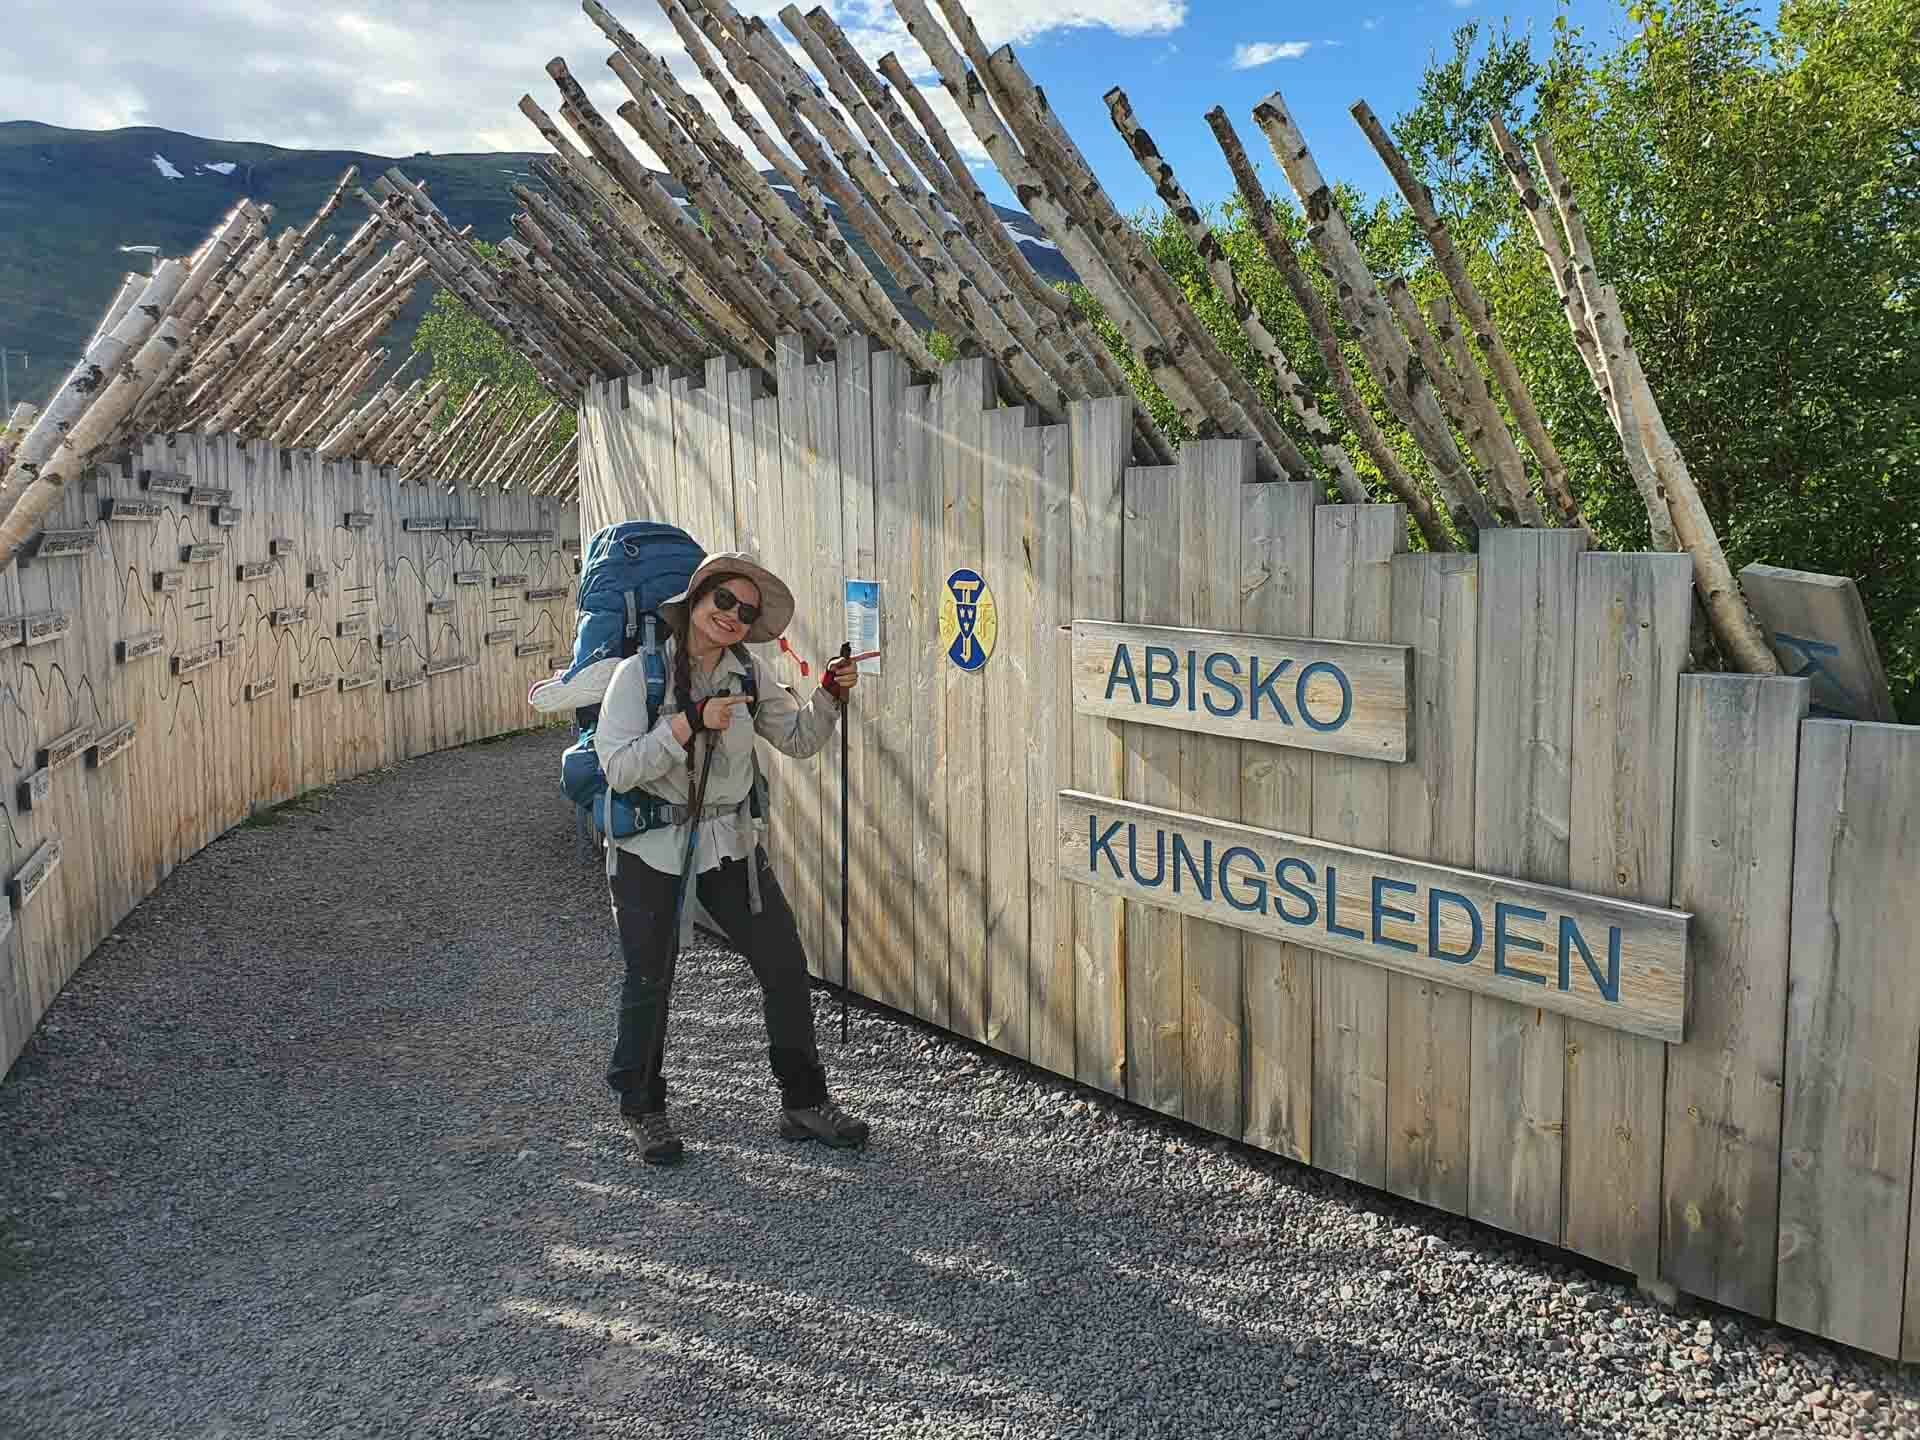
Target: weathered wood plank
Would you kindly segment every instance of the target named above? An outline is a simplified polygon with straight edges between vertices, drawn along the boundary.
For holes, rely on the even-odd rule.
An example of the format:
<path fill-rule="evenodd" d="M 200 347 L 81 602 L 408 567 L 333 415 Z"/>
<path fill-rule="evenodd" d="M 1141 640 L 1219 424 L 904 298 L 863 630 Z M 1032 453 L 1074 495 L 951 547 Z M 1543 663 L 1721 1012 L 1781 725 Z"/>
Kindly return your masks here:
<path fill-rule="evenodd" d="M 1321 949 L 1314 958 L 1315 1004 L 1313 1150 L 1316 1165 L 1368 1184 L 1385 1185 L 1387 1140 L 1387 976 Z M 1314 633 L 1321 638 L 1376 642 L 1389 640 L 1392 633 L 1392 557 L 1406 547 L 1404 506 L 1322 506 L 1315 513 Z M 1342 844 L 1383 847 L 1389 842 L 1389 767 L 1381 762 L 1315 752 L 1313 763 L 1313 834 Z"/>
<path fill-rule="evenodd" d="M 805 700 L 819 684 L 819 669 L 839 648 L 843 626 L 842 577 L 844 573 L 841 448 L 839 430 L 839 362 L 823 361 L 808 366 L 806 380 L 812 462 L 806 506 L 812 513 L 812 562 L 800 577 L 809 594 L 808 656 L 817 668 L 799 691 Z M 818 974 L 837 983 L 841 979 L 840 952 L 840 798 L 841 752 L 837 735 L 814 761 L 809 779 L 812 796 L 813 833 L 818 837 L 811 858 L 810 910 L 813 938 L 810 954 Z"/>
<path fill-rule="evenodd" d="M 1069 405 L 1072 617 L 1115 620 L 1122 618 L 1124 480 L 1133 420 L 1132 398 L 1118 396 Z M 1075 1078 L 1111 1094 L 1126 1094 L 1125 945 L 1124 905 L 1119 898 L 1074 885 L 1071 901 L 1074 978 Z M 1108 794 L 1122 794 L 1125 758 L 1119 725 L 1101 718 L 1074 716 L 1070 723 L 1072 782 L 1079 789 Z"/>
<path fill-rule="evenodd" d="M 1685 554 L 1588 554 L 1581 556 L 1578 593 L 1569 882 L 1578 889 L 1664 905 L 1671 894 L 1678 683 L 1687 658 L 1692 600 L 1692 564 Z M 1566 1246 L 1644 1277 L 1659 1272 L 1666 1047 L 1659 1042 L 1570 1019 L 1567 1028 L 1566 1159 L 1563 1231 Z"/>
<path fill-rule="evenodd" d="M 1313 965 L 1310 952 L 1287 940 L 1249 934 L 1243 938 L 1244 1015 L 1247 1035 L 1244 1140 L 1298 1160 L 1309 1160 L 1312 1148 Z M 1312 629 L 1314 513 L 1321 495 L 1314 484 L 1249 484 L 1242 489 L 1242 628 L 1259 633 L 1305 635 Z M 1312 832 L 1312 764 L 1310 752 L 1245 740 L 1241 746 L 1240 811 L 1246 823 L 1291 833 Z"/>
<path fill-rule="evenodd" d="M 913 816 L 914 1014 L 944 1027 L 951 1012 L 946 790 L 947 734 L 944 703 L 945 671 L 950 668 L 938 644 L 937 623 L 945 577 L 945 507 L 942 468 L 947 450 L 938 439 L 939 386 L 910 386 L 902 406 L 905 482 L 914 517 L 912 607 L 918 618 L 915 645 L 908 658 L 914 722 L 911 743 L 911 783 L 916 802 Z"/>
<path fill-rule="evenodd" d="M 1685 1291 L 1760 1316 L 1772 1315 L 1777 1248 L 1784 1049 L 1799 730 L 1809 705 L 1807 681 L 1699 674 L 1681 677 L 1672 904 L 1693 913 L 1688 1039 L 1668 1049 L 1662 1192 L 1664 1217 L 1662 1276 Z"/>
<path fill-rule="evenodd" d="M 908 458 L 912 441 L 907 430 L 907 363 L 895 352 L 874 353 L 872 415 L 873 577 L 879 585 L 881 654 L 877 676 L 863 676 L 857 700 L 858 720 L 868 734 L 868 788 L 861 804 L 883 828 L 869 858 L 867 879 L 857 898 L 868 916 L 863 928 L 873 953 L 861 955 L 861 969 L 878 1000 L 911 1013 L 914 1009 L 914 816 L 924 806 L 913 775 L 915 714 L 912 675 L 921 636 L 922 610 L 913 602 L 920 507 Z"/>
<path fill-rule="evenodd" d="M 985 1034 L 986 972 L 985 937 L 986 914 L 985 691 L 978 671 L 968 672 L 949 662 L 945 667 L 947 857 L 949 866 L 948 913 L 951 1029 L 978 1040 Z M 984 550 L 983 455 L 986 407 L 995 391 L 985 358 L 956 360 L 944 368 L 939 392 L 943 490 L 947 506 L 942 584 L 958 569 L 980 570 Z M 982 572 L 988 588 L 997 589 L 1004 580 Z"/>
<path fill-rule="evenodd" d="M 1026 463 L 1026 413 L 1020 409 L 987 411 L 983 432 L 982 575 L 997 577 L 998 638 L 995 656 L 977 680 L 984 694 L 986 835 L 984 882 L 986 981 L 985 1043 L 1024 1060 L 1030 1051 L 1030 943 L 1027 762 L 1033 715 L 1042 703 L 1032 665 L 1032 596 L 1027 523 L 1033 485 Z"/>
<path fill-rule="evenodd" d="M 1887 678 L 1857 586 L 1853 579 L 1753 563 L 1739 573 L 1749 603 L 1786 675 L 1809 678 L 1812 686 L 1811 704 L 1818 713 L 1865 721 L 1891 722 L 1895 716 Z"/>
<path fill-rule="evenodd" d="M 873 354 L 866 337 L 847 337 L 838 347 L 838 431 L 840 438 L 840 559 L 828 578 L 830 593 L 826 600 L 832 620 L 832 651 L 851 640 L 846 624 L 845 579 L 873 579 L 875 569 Z M 843 723 L 848 724 L 845 827 L 848 838 L 848 950 L 855 991 L 873 995 L 878 929 L 875 903 L 879 898 L 879 853 L 883 843 L 871 789 L 875 777 L 872 753 L 876 738 L 872 688 L 859 689 Z M 828 838 L 836 849 L 840 843 L 838 810 L 840 750 L 836 739 L 830 764 L 835 790 L 835 832 Z M 830 913 L 837 942 L 840 903 L 837 871 L 830 879 L 836 913 Z"/>
<path fill-rule="evenodd" d="M 1797 794 L 1787 1027 L 1776 1319 L 1786 1324 L 1887 1356 L 1902 1349 L 1902 1256 L 1908 1256 L 1920 1035 L 1920 986 L 1913 984 L 1913 941 L 1920 932 L 1920 728 L 1809 719 L 1802 724 Z"/>
<path fill-rule="evenodd" d="M 1390 830 L 1394 853 L 1449 864 L 1473 864 L 1479 562 L 1473 555 L 1418 554 L 1393 557 L 1393 636 L 1414 649 L 1412 763 L 1394 768 L 1389 778 Z M 1436 980 L 1395 974 L 1388 980 L 1388 1188 L 1454 1214 L 1468 1212 L 1472 994 Z"/>
<path fill-rule="evenodd" d="M 1030 959 L 1030 1060 L 1060 1075 L 1074 1074 L 1074 975 L 1070 889 L 1059 880 L 1056 849 L 1048 842 L 1056 829 L 1056 792 L 1071 779 L 1072 737 L 1068 666 L 1072 614 L 1070 437 L 1067 425 L 1024 430 L 1025 466 L 1030 478 L 1026 524 L 1030 556 L 1026 574 L 1029 593 L 1029 696 L 1025 753 Z"/>
<path fill-rule="evenodd" d="M 1585 544 L 1580 531 L 1501 530 L 1481 534 L 1475 759 L 1475 863 L 1481 870 L 1552 884 L 1567 883 L 1578 558 Z M 1565 1065 L 1563 1016 L 1543 1008 L 1478 994 L 1473 1001 L 1471 1104 L 1470 1213 L 1475 1219 L 1554 1244 L 1561 1237 Z"/>

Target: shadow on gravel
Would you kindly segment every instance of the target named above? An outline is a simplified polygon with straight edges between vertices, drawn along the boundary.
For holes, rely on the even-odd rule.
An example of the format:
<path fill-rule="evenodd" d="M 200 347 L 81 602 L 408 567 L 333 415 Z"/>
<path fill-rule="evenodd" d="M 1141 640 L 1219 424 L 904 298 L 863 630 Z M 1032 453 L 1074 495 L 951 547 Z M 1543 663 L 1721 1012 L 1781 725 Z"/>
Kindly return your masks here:
<path fill-rule="evenodd" d="M 883 1437 L 1534 1436 L 1749 1433 L 1741 1418 L 1776 1381 L 1808 1385 L 1853 1363 L 1803 1341 L 1782 1361 L 1728 1327 L 1709 1376 L 1681 1379 L 1677 1321 L 1619 1291 L 1441 1217 L 1162 1121 L 895 1016 L 862 1008 L 842 1048 L 832 997 L 815 993 L 823 1049 L 838 1097 L 876 1124 L 871 1150 L 851 1156 L 778 1140 L 757 995 L 742 961 L 706 944 L 683 960 L 668 1061 L 688 1164 L 666 1172 L 639 1165 L 601 1082 L 618 982 L 599 865 L 577 858 L 570 816 L 553 794 L 559 739 L 538 734 L 431 758 L 345 785 L 224 839 L 180 869 L 82 969 L 0 1091 L 0 1434 L 8 1437 L 549 1436 Z M 1852 1365 L 1885 1398 L 1915 1392 L 1891 1370 Z"/>

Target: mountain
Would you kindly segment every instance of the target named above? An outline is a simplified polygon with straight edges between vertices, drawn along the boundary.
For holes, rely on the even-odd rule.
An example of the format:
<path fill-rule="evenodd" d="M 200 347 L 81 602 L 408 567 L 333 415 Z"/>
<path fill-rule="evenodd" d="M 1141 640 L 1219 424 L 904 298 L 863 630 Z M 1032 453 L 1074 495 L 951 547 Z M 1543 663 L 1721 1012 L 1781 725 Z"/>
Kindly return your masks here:
<path fill-rule="evenodd" d="M 189 254 L 241 196 L 275 205 L 274 230 L 306 224 L 350 164 L 359 166 L 362 185 L 396 164 L 422 183 L 457 225 L 472 225 L 475 237 L 495 241 L 510 233 L 513 183 L 537 184 L 530 170 L 536 151 L 387 157 L 349 151 L 294 150 L 247 142 L 216 141 L 151 126 L 102 131 L 71 130 L 27 121 L 0 122 L 0 349 L 7 350 L 11 398 L 42 402 L 77 360 L 126 272 L 147 270 L 149 256 L 119 252 L 120 245 L 156 245 L 165 256 Z M 1037 224 L 1020 211 L 995 207 L 1038 271 L 1049 279 L 1070 280 L 1073 274 Z M 388 338 L 394 369 L 407 357 L 418 320 L 432 297 L 424 283 Z M 343 240 L 366 219 L 364 206 L 350 197 L 325 228 Z M 661 181 L 677 197 L 681 187 L 662 174 Z M 855 248 L 872 263 L 871 251 L 855 240 Z M 23 374 L 19 351 L 30 355 Z"/>

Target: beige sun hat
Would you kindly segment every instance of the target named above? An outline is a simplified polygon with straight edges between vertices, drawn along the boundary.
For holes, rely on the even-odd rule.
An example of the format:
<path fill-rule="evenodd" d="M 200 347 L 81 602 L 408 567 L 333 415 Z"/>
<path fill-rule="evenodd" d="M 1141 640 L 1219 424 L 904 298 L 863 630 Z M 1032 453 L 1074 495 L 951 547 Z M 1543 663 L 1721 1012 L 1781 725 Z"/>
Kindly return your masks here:
<path fill-rule="evenodd" d="M 761 565 L 747 552 L 715 552 L 708 556 L 692 575 L 686 590 L 658 606 L 660 614 L 678 629 L 685 627 L 687 598 L 701 589 L 703 583 L 716 576 L 738 576 L 752 582 L 759 591 L 761 613 L 745 637 L 747 643 L 768 643 L 778 638 L 791 622 L 795 608 L 794 596 L 785 582 Z"/>

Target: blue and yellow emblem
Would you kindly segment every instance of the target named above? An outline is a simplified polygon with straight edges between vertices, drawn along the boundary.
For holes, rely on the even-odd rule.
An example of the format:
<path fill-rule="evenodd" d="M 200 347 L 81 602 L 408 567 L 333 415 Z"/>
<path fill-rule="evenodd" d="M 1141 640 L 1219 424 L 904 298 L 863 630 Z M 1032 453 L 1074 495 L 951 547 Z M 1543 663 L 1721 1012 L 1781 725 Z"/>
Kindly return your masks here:
<path fill-rule="evenodd" d="M 940 611 L 939 633 L 948 657 L 963 671 L 977 671 L 986 664 L 994 650 L 998 628 L 997 609 L 991 592 L 982 577 L 972 569 L 958 569 L 947 578 Z"/>

